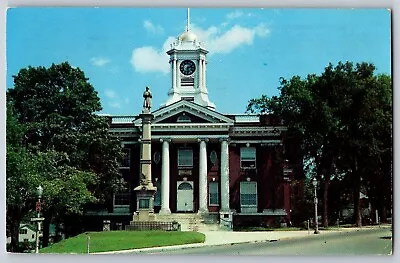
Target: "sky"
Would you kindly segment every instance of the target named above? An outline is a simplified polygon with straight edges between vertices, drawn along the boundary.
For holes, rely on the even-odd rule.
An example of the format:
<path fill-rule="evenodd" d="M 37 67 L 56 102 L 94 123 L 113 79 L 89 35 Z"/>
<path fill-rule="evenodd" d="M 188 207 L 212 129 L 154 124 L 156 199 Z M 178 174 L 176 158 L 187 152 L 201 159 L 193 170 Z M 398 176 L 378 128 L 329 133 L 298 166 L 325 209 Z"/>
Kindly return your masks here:
<path fill-rule="evenodd" d="M 391 16 L 387 9 L 285 9 L 253 8 L 236 9 L 218 8 L 190 8 L 191 29 L 205 45 L 208 50 L 207 85 L 210 100 L 216 104 L 216 111 L 226 114 L 237 114 L 244 113 L 249 100 L 264 94 L 268 96 L 278 95 L 279 79 L 298 75 L 305 78 L 310 73 L 320 74 L 331 61 L 335 66 L 339 61 L 370 62 L 377 67 L 377 73 L 391 74 Z M 153 93 L 153 111 L 166 102 L 171 83 L 171 73 L 166 52 L 175 38 L 185 30 L 187 18 L 187 10 L 183 8 L 49 8 L 8 8 L 6 27 L 7 88 L 13 88 L 13 77 L 20 69 L 29 66 L 45 66 L 66 61 L 84 71 L 100 97 L 103 109 L 100 113 L 115 115 L 136 115 L 140 113 L 143 101 L 142 94 L 147 85 Z"/>

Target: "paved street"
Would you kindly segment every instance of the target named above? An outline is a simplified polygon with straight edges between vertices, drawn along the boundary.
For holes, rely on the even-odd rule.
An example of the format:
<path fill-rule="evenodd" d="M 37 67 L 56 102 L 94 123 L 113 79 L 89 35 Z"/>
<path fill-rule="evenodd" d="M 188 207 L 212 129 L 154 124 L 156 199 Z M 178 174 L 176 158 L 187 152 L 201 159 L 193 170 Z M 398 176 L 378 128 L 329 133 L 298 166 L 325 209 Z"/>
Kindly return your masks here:
<path fill-rule="evenodd" d="M 202 254 L 209 255 L 309 255 L 321 256 L 328 255 L 390 255 L 392 250 L 392 239 L 391 241 L 392 232 L 387 228 L 381 228 L 347 232 L 338 232 L 321 235 L 313 235 L 302 237 L 298 237 L 287 239 L 283 239 L 276 241 L 263 242 L 239 244 L 212 246 L 163 251 L 157 252 L 152 250 L 151 254 L 191 254 L 198 255 Z"/>

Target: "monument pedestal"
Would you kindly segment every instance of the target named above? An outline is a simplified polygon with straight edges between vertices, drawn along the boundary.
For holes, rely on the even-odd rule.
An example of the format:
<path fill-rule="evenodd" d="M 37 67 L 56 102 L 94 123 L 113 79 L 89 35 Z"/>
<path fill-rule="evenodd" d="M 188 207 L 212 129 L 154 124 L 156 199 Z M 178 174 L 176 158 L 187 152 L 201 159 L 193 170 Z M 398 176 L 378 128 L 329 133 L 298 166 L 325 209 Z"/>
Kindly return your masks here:
<path fill-rule="evenodd" d="M 157 188 L 151 185 L 141 185 L 133 189 L 136 191 L 137 201 L 137 210 L 134 214 L 133 217 L 133 221 L 154 221 L 156 220 L 156 216 L 154 212 L 154 197 L 157 190 Z"/>

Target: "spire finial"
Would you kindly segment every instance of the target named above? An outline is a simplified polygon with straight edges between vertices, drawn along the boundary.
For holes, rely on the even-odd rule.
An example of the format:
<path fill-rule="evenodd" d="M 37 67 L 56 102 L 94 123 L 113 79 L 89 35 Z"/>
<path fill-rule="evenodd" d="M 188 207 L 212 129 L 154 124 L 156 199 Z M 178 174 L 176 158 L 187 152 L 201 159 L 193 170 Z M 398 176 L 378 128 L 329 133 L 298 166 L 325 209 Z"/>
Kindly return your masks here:
<path fill-rule="evenodd" d="M 187 8 L 187 20 L 186 31 L 188 32 L 190 29 L 190 8 Z"/>

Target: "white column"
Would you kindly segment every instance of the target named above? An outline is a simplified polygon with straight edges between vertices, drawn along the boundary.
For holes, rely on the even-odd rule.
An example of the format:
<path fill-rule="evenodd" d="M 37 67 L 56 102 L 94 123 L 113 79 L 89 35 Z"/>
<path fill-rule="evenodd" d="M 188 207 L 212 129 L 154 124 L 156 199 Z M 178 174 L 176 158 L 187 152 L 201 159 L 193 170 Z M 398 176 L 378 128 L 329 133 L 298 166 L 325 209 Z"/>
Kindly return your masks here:
<path fill-rule="evenodd" d="M 228 143 L 226 139 L 221 140 L 221 211 L 230 211 L 229 202 L 229 152 Z"/>
<path fill-rule="evenodd" d="M 206 60 L 204 60 L 203 71 L 203 91 L 205 91 L 206 87 Z"/>
<path fill-rule="evenodd" d="M 196 83 L 197 82 L 195 87 L 199 89 L 200 91 L 201 89 L 201 72 L 200 70 L 201 66 L 200 68 L 201 63 L 201 59 L 200 57 L 197 61 L 197 65 L 198 71 L 196 79 Z"/>
<path fill-rule="evenodd" d="M 172 86 L 174 93 L 177 86 L 177 62 L 176 58 L 173 58 L 173 73 L 172 71 L 173 75 L 173 88 Z"/>
<path fill-rule="evenodd" d="M 199 164 L 199 213 L 207 213 L 208 211 L 207 203 L 208 198 L 207 193 L 207 155 L 206 146 L 206 142 L 204 139 L 200 141 Z"/>
<path fill-rule="evenodd" d="M 170 168 L 169 147 L 169 141 L 171 140 L 163 140 L 162 143 L 162 171 L 161 190 L 162 194 L 161 199 L 161 207 L 160 214 L 169 214 L 171 213 L 169 205 L 170 187 Z"/>
<path fill-rule="evenodd" d="M 179 71 L 179 68 L 177 60 L 175 60 L 175 72 L 174 70 L 175 77 L 176 83 L 175 81 L 175 86 L 176 88 L 181 87 L 181 78 L 178 71 Z"/>
<path fill-rule="evenodd" d="M 173 91 L 174 87 L 174 61 L 173 57 L 170 61 L 171 67 L 170 66 L 171 72 L 171 87 L 170 91 Z"/>
<path fill-rule="evenodd" d="M 198 86 L 201 91 L 202 87 L 202 77 L 203 71 L 202 69 L 203 65 L 202 63 L 203 61 L 200 57 L 199 64 L 199 72 L 198 70 L 199 74 L 198 72 L 199 78 L 198 76 L 199 82 Z"/>
<path fill-rule="evenodd" d="M 204 89 L 205 85 L 205 60 L 202 60 L 202 82 L 201 80 L 202 84 L 202 90 Z"/>

